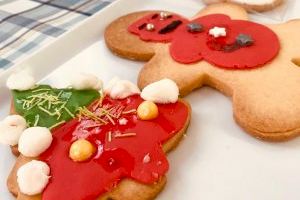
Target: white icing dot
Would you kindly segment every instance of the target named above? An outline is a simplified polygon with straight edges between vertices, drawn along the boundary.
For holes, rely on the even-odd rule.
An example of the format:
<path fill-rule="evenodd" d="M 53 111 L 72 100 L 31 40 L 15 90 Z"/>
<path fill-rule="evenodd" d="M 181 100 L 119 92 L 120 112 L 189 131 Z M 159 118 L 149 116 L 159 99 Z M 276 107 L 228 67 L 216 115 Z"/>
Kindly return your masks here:
<path fill-rule="evenodd" d="M 139 88 L 134 84 L 131 82 L 127 80 L 120 80 L 119 78 L 115 77 L 110 81 L 105 89 L 105 93 L 109 95 L 110 95 L 111 98 L 116 99 L 122 99 L 126 98 L 135 94 L 139 94 L 140 92 Z"/>
<path fill-rule="evenodd" d="M 78 90 L 85 90 L 89 89 L 100 90 L 102 89 L 103 84 L 102 80 L 101 80 L 97 77 L 91 74 L 83 73 L 78 73 L 73 76 L 70 82 L 71 87 Z"/>
<path fill-rule="evenodd" d="M 22 134 L 19 140 L 18 150 L 25 156 L 30 157 L 37 157 L 47 149 L 48 149 L 52 142 L 52 135 L 48 128 L 41 127 L 33 127 L 26 129 Z"/>
<path fill-rule="evenodd" d="M 49 179 L 50 169 L 48 165 L 44 162 L 35 160 L 32 160 L 19 168 L 17 172 L 17 180 L 20 190 L 23 194 L 31 195 L 35 195 L 41 193 L 44 189 L 48 183 Z"/>
<path fill-rule="evenodd" d="M 156 28 L 155 27 L 153 24 L 149 23 L 146 25 L 146 30 L 151 31 L 152 31 Z"/>
<path fill-rule="evenodd" d="M 20 136 L 27 126 L 26 121 L 22 116 L 18 115 L 9 115 L 11 116 L 7 116 L 4 120 L 0 122 L 0 143 L 8 145 L 14 145 L 18 144 L 18 143 Z"/>
<path fill-rule="evenodd" d="M 24 70 L 16 73 L 11 74 L 8 78 L 6 84 L 9 89 L 13 90 L 17 90 L 22 91 L 31 89 L 35 86 L 36 82 L 34 78 L 29 72 Z"/>
<path fill-rule="evenodd" d="M 177 102 L 179 94 L 179 89 L 176 83 L 170 79 L 162 79 L 162 80 L 152 83 L 147 86 L 142 90 L 141 97 L 145 100 L 152 101 L 156 103 L 163 103 L 161 104 L 173 103 Z"/>

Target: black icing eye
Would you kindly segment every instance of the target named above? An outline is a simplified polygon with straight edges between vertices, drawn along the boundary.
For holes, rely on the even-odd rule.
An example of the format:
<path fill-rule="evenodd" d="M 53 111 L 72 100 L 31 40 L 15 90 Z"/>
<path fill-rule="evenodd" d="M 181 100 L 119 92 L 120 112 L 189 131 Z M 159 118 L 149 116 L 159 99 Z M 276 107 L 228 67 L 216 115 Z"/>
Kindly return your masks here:
<path fill-rule="evenodd" d="M 187 29 L 188 31 L 193 33 L 198 32 L 202 32 L 204 28 L 203 25 L 202 25 L 198 23 L 192 22 L 194 23 L 191 23 L 187 24 Z"/>
<path fill-rule="evenodd" d="M 173 21 L 169 24 L 160 30 L 159 29 L 159 34 L 165 34 L 171 32 L 177 28 L 178 26 L 182 24 L 182 21 L 180 20 L 176 20 L 174 21 Z"/>
<path fill-rule="evenodd" d="M 249 35 L 243 34 L 239 34 L 236 38 L 236 43 L 240 46 L 242 47 L 247 46 L 251 46 L 254 42 L 253 38 Z"/>

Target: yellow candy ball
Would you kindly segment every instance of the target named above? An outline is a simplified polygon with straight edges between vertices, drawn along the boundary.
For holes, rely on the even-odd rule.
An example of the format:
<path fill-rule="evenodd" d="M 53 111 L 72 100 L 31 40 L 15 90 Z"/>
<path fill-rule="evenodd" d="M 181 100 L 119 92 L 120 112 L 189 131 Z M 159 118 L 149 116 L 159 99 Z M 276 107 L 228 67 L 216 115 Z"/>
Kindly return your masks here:
<path fill-rule="evenodd" d="M 150 101 L 143 101 L 139 106 L 137 110 L 137 114 L 140 119 L 143 120 L 150 120 L 156 118 L 158 115 L 159 114 L 157 105 L 154 102 Z"/>
<path fill-rule="evenodd" d="M 88 140 L 82 139 L 80 139 L 76 141 L 72 143 L 72 144 L 69 151 L 69 156 L 72 160 L 76 162 L 80 162 L 88 160 L 95 152 L 96 149 L 95 148 Z"/>

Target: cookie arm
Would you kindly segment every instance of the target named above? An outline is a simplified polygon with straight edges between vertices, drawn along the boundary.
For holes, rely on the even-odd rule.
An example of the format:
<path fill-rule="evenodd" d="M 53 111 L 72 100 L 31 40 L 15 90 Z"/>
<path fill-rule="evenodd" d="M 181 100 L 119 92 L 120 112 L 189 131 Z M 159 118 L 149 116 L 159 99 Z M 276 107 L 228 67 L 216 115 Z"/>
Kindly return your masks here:
<path fill-rule="evenodd" d="M 282 45 L 284 45 L 284 52 L 286 59 L 300 66 L 300 34 L 299 36 L 300 30 L 300 19 L 296 19 L 287 22 L 283 24 L 275 25 L 268 25 L 269 27 L 275 31 L 278 35 L 281 41 Z"/>

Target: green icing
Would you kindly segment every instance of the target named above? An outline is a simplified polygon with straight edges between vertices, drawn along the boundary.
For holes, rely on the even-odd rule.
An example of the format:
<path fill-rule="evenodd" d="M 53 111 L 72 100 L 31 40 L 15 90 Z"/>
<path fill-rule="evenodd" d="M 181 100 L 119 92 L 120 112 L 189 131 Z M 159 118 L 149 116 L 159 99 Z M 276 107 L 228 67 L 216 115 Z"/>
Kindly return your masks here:
<path fill-rule="evenodd" d="M 74 118 L 77 112 L 79 107 L 86 106 L 90 104 L 95 100 L 100 97 L 100 93 L 95 90 L 77 90 L 69 88 L 65 89 L 57 89 L 47 85 L 39 85 L 33 89 L 24 91 L 12 91 L 13 95 L 14 104 L 14 108 L 17 113 L 23 116 L 26 120 L 29 126 L 39 126 L 51 128 L 55 127 L 55 126 Z"/>

